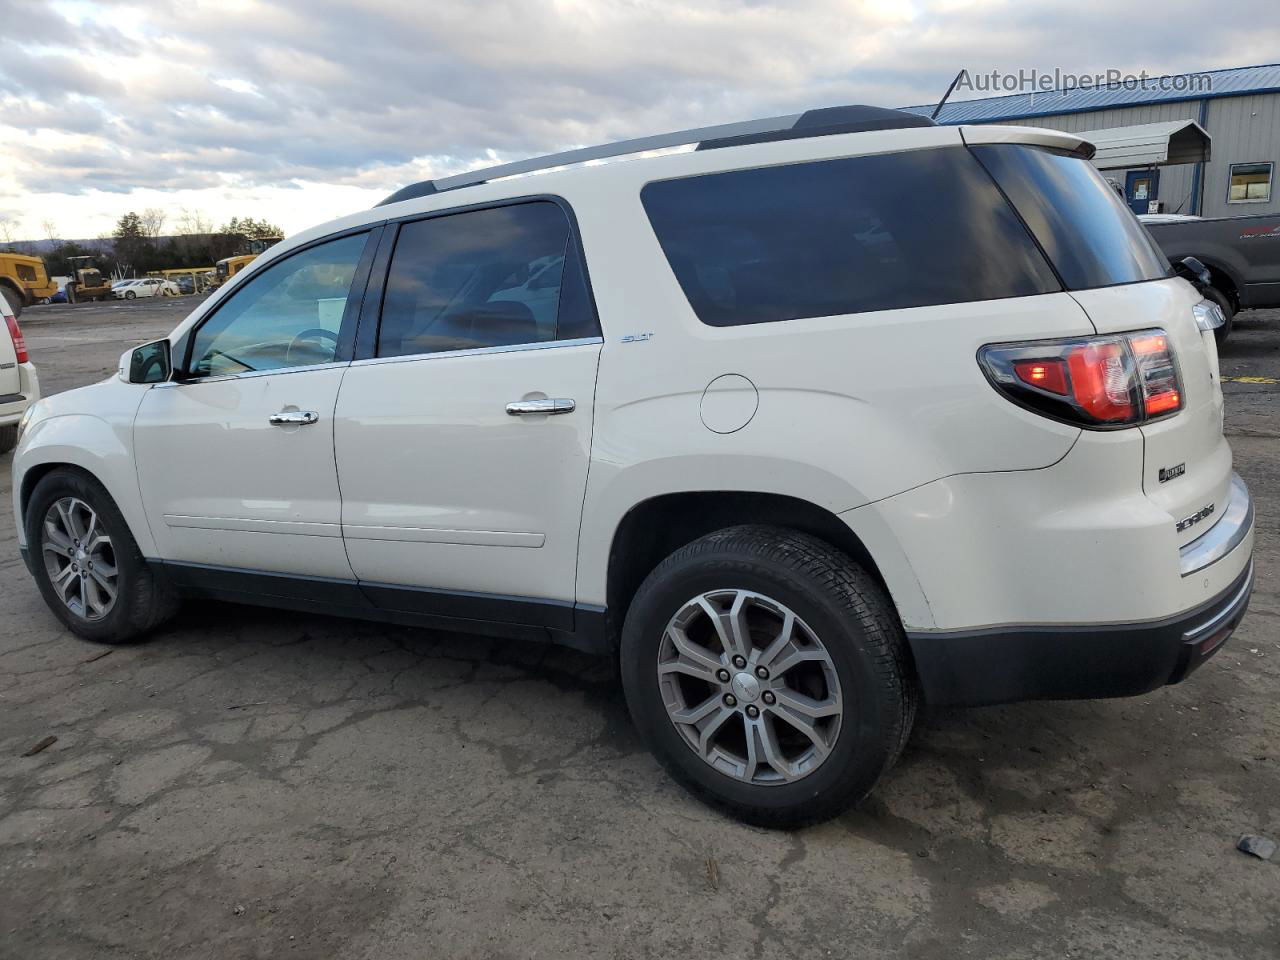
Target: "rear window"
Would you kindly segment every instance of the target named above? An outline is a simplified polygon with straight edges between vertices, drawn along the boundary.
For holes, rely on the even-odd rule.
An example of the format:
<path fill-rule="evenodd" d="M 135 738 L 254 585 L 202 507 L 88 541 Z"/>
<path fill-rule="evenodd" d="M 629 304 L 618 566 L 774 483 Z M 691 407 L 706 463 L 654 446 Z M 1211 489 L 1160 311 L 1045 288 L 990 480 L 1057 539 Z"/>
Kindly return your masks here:
<path fill-rule="evenodd" d="M 1129 208 L 1088 161 L 1042 147 L 1008 144 L 974 146 L 972 151 L 991 174 L 1036 237 L 1068 289 L 1083 289 L 1159 279 L 1169 276 L 1169 264 Z"/>
<path fill-rule="evenodd" d="M 958 147 L 832 160 L 712 174 L 651 183 L 642 188 L 642 201 L 662 248 L 691 306 L 704 324 L 725 326 L 1032 295 L 1061 289 L 1045 259 L 981 166 L 965 148 Z"/>

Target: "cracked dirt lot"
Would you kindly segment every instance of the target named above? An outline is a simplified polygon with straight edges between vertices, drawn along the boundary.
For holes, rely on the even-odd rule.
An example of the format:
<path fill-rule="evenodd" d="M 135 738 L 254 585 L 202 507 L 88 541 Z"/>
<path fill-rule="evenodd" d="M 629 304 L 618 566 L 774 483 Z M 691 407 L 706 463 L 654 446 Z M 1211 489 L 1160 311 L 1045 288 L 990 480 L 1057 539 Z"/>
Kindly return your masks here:
<path fill-rule="evenodd" d="M 1280 834 L 1280 385 L 1228 382 L 1228 421 L 1238 465 L 1258 500 L 1258 586 L 1249 618 L 1221 654 L 1185 684 L 1128 701 L 1029 704 L 924 715 L 900 765 L 864 807 L 824 826 L 789 834 L 742 827 L 698 805 L 670 783 L 637 742 L 607 667 L 569 651 L 247 608 L 196 605 L 147 643 L 111 651 L 71 638 L 46 610 L 18 558 L 9 502 L 8 455 L 0 459 L 0 957 L 11 958 L 220 957 L 666 957 L 678 955 L 1040 958 L 1045 957 L 1275 958 L 1280 950 L 1280 867 L 1234 851 L 1240 833 Z M 48 393 L 103 377 L 128 344 L 167 332 L 185 303 L 145 303 L 32 309 L 22 321 Z M 1224 376 L 1280 378 L 1280 313 L 1243 315 L 1223 360 Z M 19 756 L 49 734 L 58 741 L 32 758 Z"/>

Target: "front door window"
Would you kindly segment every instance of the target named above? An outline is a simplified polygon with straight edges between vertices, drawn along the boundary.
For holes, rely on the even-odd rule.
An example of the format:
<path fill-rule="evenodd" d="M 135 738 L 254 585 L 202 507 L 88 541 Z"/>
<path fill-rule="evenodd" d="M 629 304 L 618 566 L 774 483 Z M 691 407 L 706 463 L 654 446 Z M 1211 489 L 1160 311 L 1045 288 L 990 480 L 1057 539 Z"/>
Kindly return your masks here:
<path fill-rule="evenodd" d="M 314 246 L 269 266 L 238 289 L 195 333 L 188 369 L 189 377 L 221 376 L 256 371 L 290 368 L 333 362 L 337 356 L 339 336 L 349 293 L 368 234 L 357 234 Z"/>

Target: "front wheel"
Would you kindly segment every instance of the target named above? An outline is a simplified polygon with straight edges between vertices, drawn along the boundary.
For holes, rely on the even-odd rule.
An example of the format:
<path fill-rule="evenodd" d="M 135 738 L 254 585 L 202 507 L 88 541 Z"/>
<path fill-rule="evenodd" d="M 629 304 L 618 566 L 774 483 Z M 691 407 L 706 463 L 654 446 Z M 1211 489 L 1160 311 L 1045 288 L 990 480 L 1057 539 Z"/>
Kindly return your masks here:
<path fill-rule="evenodd" d="M 1205 298 L 1215 303 L 1221 311 L 1225 319 L 1225 323 L 1214 331 L 1218 346 L 1223 345 L 1229 338 L 1233 328 L 1235 311 L 1229 298 L 1215 287 L 1207 287 L 1202 291 Z"/>
<path fill-rule="evenodd" d="M 142 556 L 121 513 L 105 489 L 95 479 L 77 471 L 57 469 L 42 478 L 33 490 L 25 515 L 27 541 L 38 586 L 48 606 L 69 629 L 86 639 L 110 644 L 134 640 L 166 620 L 176 610 L 177 600 L 170 588 L 157 578 Z"/>
<path fill-rule="evenodd" d="M 125 299 L 132 300 L 136 299 L 136 293 L 133 291 L 127 291 L 125 294 Z"/>
<path fill-rule="evenodd" d="M 768 827 L 795 827 L 831 818 L 866 796 L 900 754 L 913 725 L 917 696 L 900 622 L 881 586 L 847 556 L 819 539 L 780 528 L 741 526 L 713 533 L 676 551 L 647 577 L 626 615 L 621 648 L 622 679 L 630 712 L 643 738 L 669 773 L 695 795 L 747 822 Z"/>

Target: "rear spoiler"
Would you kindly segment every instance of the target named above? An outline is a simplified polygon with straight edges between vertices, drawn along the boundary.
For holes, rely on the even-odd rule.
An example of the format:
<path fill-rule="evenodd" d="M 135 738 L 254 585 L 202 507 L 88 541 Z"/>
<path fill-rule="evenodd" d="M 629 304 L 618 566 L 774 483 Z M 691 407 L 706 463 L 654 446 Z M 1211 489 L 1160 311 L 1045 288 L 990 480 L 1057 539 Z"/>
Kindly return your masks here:
<path fill-rule="evenodd" d="M 1073 134 L 1043 128 L 995 125 L 963 125 L 959 127 L 962 140 L 968 145 L 1007 143 L 1041 146 L 1061 150 L 1085 160 L 1092 160 L 1096 150 L 1092 143 Z"/>

